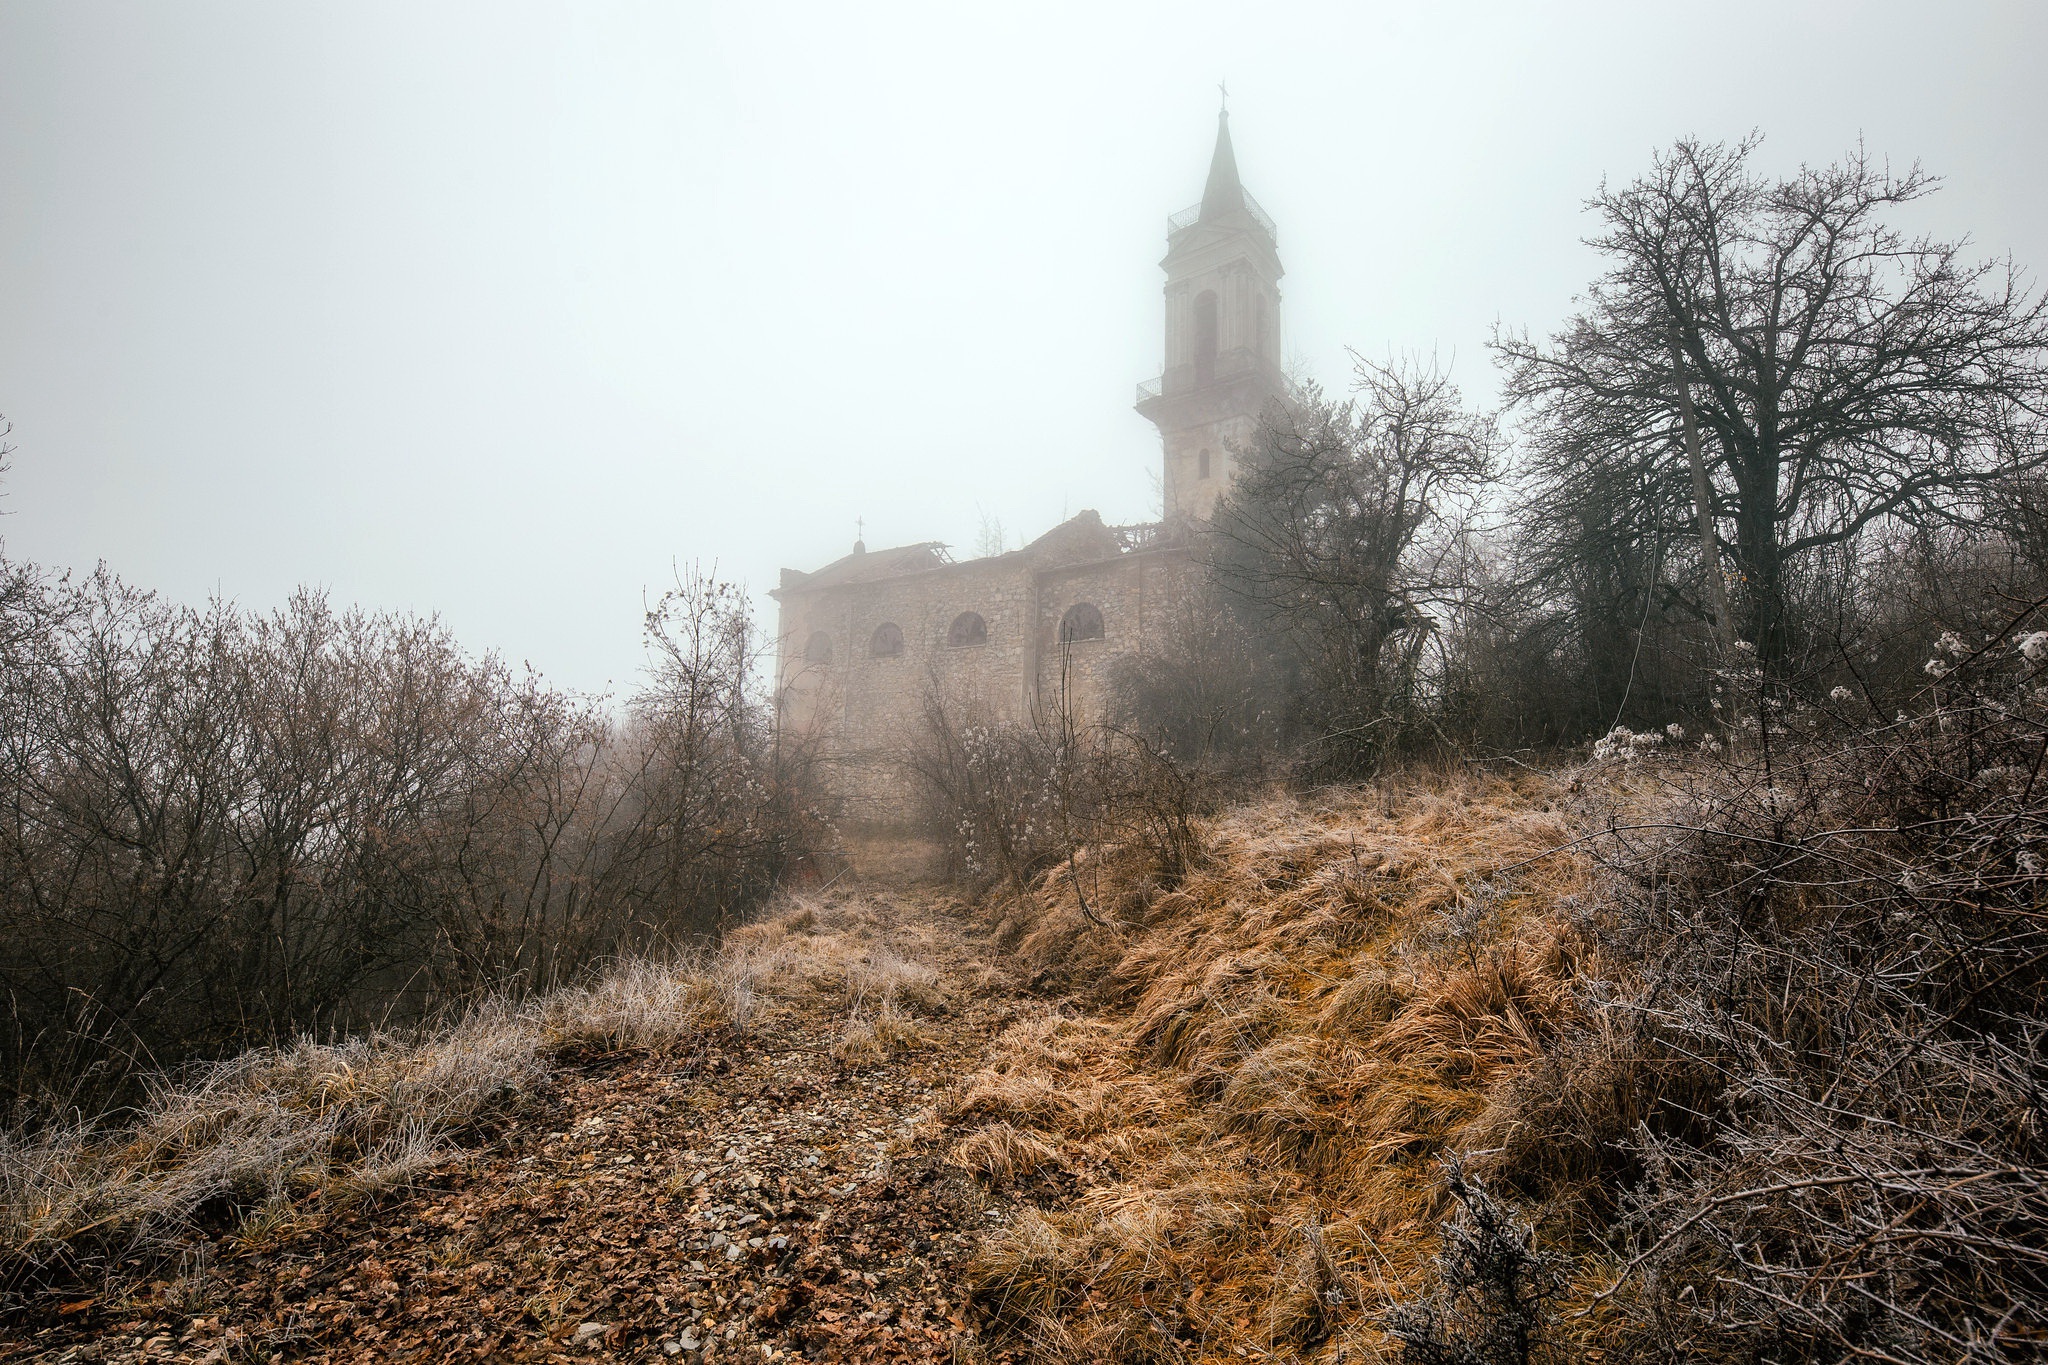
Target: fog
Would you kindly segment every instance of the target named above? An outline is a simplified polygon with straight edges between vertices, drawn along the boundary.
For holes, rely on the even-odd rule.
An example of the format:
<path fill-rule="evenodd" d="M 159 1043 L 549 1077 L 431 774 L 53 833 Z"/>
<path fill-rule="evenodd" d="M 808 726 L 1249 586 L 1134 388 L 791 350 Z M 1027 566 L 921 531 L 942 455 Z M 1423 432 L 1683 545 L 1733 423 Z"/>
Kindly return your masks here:
<path fill-rule="evenodd" d="M 10 0 L 0 11 L 0 413 L 14 423 L 0 530 L 9 557 L 114 571 L 181 599 L 273 606 L 303 582 L 350 603 L 441 614 L 464 641 L 591 690 L 636 677 L 641 606 L 681 560 L 705 560 L 765 591 L 779 566 L 816 567 L 850 548 L 937 538 L 971 554 L 986 518 L 1030 535 L 1087 506 L 1118 522 L 1156 516 L 1157 435 L 1131 409 L 1133 384 L 1158 372 L 1165 218 L 1198 198 L 1226 79 L 1239 167 L 1279 229 L 1287 350 L 1301 373 L 1342 385 L 1347 349 L 1437 352 L 1482 399 L 1496 387 L 1485 344 L 1495 325 L 1554 328 L 1597 270 L 1582 203 L 1601 181 L 1633 178 L 1673 137 L 1765 134 L 1764 166 L 1830 161 L 1856 145 L 1946 179 L 1907 222 L 2037 270 L 2048 262 L 2048 9 L 2034 3 L 1920 4 L 1303 5 L 107 4 Z"/>

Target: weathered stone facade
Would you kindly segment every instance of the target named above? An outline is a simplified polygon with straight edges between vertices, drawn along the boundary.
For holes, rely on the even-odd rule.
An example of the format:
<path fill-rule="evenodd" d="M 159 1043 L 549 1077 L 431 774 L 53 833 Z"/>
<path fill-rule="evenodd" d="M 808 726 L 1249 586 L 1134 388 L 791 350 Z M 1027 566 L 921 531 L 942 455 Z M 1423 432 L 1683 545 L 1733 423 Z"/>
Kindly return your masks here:
<path fill-rule="evenodd" d="M 925 740 L 928 701 L 939 698 L 955 711 L 1023 721 L 1047 714 L 1062 701 L 1084 716 L 1102 711 L 1116 661 L 1156 649 L 1188 595 L 1187 529 L 1211 510 L 1230 476 L 1235 447 L 1249 437 L 1261 408 L 1281 393 L 1278 279 L 1282 276 L 1272 224 L 1241 187 L 1224 114 L 1201 203 L 1169 219 L 1165 298 L 1167 364 L 1160 378 L 1140 387 L 1138 410 L 1162 432 L 1164 519 L 1155 526 L 1109 528 L 1094 511 L 1083 512 L 1015 552 L 957 562 L 936 542 L 852 553 L 812 573 L 784 569 L 778 589 L 778 686 L 785 725 L 822 738 L 849 819 L 888 825 L 915 816 L 920 792 L 905 762 Z"/>
<path fill-rule="evenodd" d="M 947 561 L 937 544 L 869 553 L 862 548 L 812 575 L 785 571 L 777 596 L 781 607 L 780 683 L 786 725 L 824 734 L 849 817 L 880 822 L 905 817 L 915 808 L 915 782 L 904 764 L 925 737 L 927 706 L 940 700 L 957 714 L 1021 721 L 1048 714 L 1062 701 L 1084 715 L 1101 711 L 1114 660 L 1157 646 L 1173 605 L 1185 598 L 1186 550 L 1156 543 L 1155 527 L 1134 532 L 1108 527 L 1090 510 L 1016 552 L 962 562 Z"/>

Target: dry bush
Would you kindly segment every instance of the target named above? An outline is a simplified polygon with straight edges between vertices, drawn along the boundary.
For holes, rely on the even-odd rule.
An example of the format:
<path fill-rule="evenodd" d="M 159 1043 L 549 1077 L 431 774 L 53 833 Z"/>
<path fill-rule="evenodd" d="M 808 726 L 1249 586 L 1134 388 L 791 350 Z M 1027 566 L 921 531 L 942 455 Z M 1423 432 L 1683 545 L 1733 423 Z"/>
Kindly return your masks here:
<path fill-rule="evenodd" d="M 1412 1365 L 1526 1365 L 1542 1347 L 1549 1301 L 1555 1298 L 1560 1287 L 1551 1258 L 1534 1249 L 1534 1232 L 1452 1159 L 1447 1164 L 1447 1188 L 1459 1204 L 1455 1217 L 1441 1225 L 1442 1248 L 1434 1265 L 1436 1285 L 1430 1294 L 1397 1309 L 1386 1319 L 1390 1333 L 1403 1344 L 1402 1359 Z"/>
<path fill-rule="evenodd" d="M 1436 1225 L 1449 1206 L 1435 1155 L 1476 1149 L 1482 1123 L 1500 1127 L 1508 1095 L 1580 1024 L 1583 955 L 1572 947 L 1571 908 L 1588 870 L 1578 857 L 1538 857 L 1571 839 L 1554 787 L 1425 778 L 1356 791 L 1271 799 L 1216 818 L 1197 867 L 1171 892 L 1148 880 L 1141 859 L 1091 849 L 1081 866 L 1119 920 L 1100 924 L 1078 915 L 1068 879 L 1055 873 L 1003 906 L 1013 941 L 1045 971 L 1079 960 L 1098 1018 L 1031 1017 L 1013 1026 L 951 1102 L 955 1119 L 983 1121 L 955 1146 L 955 1162 L 1001 1179 L 1003 1159 L 1036 1150 L 1103 1175 L 1061 1211 L 1026 1218 L 985 1240 L 971 1274 L 979 1301 L 1006 1338 L 1077 1358 L 1183 1358 L 1228 1341 L 1294 1358 L 1337 1348 L 1366 1356 L 1392 1349 L 1380 1314 L 1426 1281 Z M 1537 1217 L 1559 1236 L 1550 1208 L 1578 1209 L 1569 1172 L 1538 1192 Z M 1496 1155 L 1488 1179 L 1545 1181 L 1542 1169 L 1510 1170 Z"/>
<path fill-rule="evenodd" d="M 1200 819 L 1215 809 L 1224 788 L 1217 774 L 1182 764 L 1137 731 L 1082 717 L 1070 705 L 1065 684 L 1055 705 L 1025 721 L 1003 719 L 929 689 L 924 698 L 924 735 L 906 764 L 923 786 L 933 827 L 947 843 L 954 872 L 985 885 L 1021 889 L 1046 871 L 1067 866 L 1088 846 L 1115 846 L 1145 859 L 1152 877 L 1170 887 L 1188 874 L 1201 851 Z M 1076 883 L 1076 896 L 1089 916 L 1098 914 Z"/>
<path fill-rule="evenodd" d="M 977 881 L 1019 884 L 1079 843 L 1079 830 L 1068 823 L 1060 789 L 1062 777 L 1071 772 L 1073 756 L 1065 752 L 1060 731 L 1048 724 L 1007 721 L 930 689 L 924 697 L 924 734 L 906 762 L 924 790 L 932 826 L 946 846 L 951 872 Z"/>
<path fill-rule="evenodd" d="M 34 1120 L 133 1096 L 133 1074 L 296 1036 L 429 1018 L 451 1002 L 555 988 L 613 955 L 678 952 L 765 899 L 822 841 L 801 746 L 777 742 L 753 670 L 759 641 L 736 588 L 692 576 L 648 614 L 649 678 L 617 721 L 598 700 L 558 692 L 492 658 L 466 655 L 436 621 L 340 612 L 308 593 L 273 615 L 180 608 L 101 573 L 77 583 L 0 561 L 0 936 L 10 949 L 0 960 L 0 1121 Z"/>
<path fill-rule="evenodd" d="M 1120 729 L 1146 738 L 1151 746 L 1185 770 L 1215 774 L 1229 786 L 1249 786 L 1273 766 L 1279 743 L 1281 680 L 1253 637 L 1222 601 L 1207 576 L 1192 576 L 1184 596 L 1168 608 L 1163 626 L 1148 634 L 1146 651 L 1125 656 L 1111 667 L 1109 713 Z"/>
<path fill-rule="evenodd" d="M 1925 666 L 1938 682 L 1893 723 L 1865 726 L 1823 711 L 1761 711 L 1770 724 L 1729 764 L 1678 772 L 1657 829 L 1617 829 L 1610 854 L 1615 893 L 1599 925 L 1611 955 L 1636 963 L 1640 984 L 1610 1010 L 1628 1046 L 1693 1085 L 1683 1123 L 1648 1114 L 1632 1145 L 1645 1177 L 1632 1188 L 1620 1238 L 1628 1256 L 1614 1294 L 1640 1324 L 1645 1353 L 1744 1358 L 2008 1359 L 2048 1340 L 2048 1140 L 2041 1123 L 2048 982 L 2048 792 L 2039 779 L 2048 739 L 2048 636 L 2027 628 L 2031 612 L 1988 640 L 1944 637 Z"/>

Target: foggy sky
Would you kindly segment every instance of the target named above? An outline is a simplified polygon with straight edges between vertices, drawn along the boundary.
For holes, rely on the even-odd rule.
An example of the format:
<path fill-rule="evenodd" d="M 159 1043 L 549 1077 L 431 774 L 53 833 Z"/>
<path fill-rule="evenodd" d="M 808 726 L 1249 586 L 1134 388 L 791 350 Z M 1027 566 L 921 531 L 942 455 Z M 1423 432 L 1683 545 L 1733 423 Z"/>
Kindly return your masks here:
<path fill-rule="evenodd" d="M 1943 175 L 1946 187 L 1903 222 L 2048 269 L 2048 7 L 2038 3 L 1174 4 L 229 4 L 0 0 L 0 412 L 15 424 L 0 527 L 8 556 L 117 573 L 186 601 L 216 593 L 266 609 L 306 582 L 346 603 L 440 613 L 464 642 L 590 690 L 637 677 L 641 604 L 680 560 L 703 559 L 765 591 L 779 566 L 814 567 L 848 550 L 862 517 L 870 547 L 937 537 L 971 554 L 984 513 L 1019 537 L 1090 506 L 1115 523 L 1157 516 L 1157 437 L 1131 410 L 1133 384 L 1159 371 L 1165 216 L 1198 199 L 1225 77 L 1243 180 L 1279 224 L 1286 350 L 1304 373 L 1341 385 L 1346 352 L 1438 352 L 1476 399 L 1496 388 L 1485 343 L 1495 322 L 1549 331 L 1597 271 L 1582 204 L 1603 179 L 1630 180 L 1673 138 L 1765 132 L 1764 167 L 1831 161 L 1853 146 Z"/>

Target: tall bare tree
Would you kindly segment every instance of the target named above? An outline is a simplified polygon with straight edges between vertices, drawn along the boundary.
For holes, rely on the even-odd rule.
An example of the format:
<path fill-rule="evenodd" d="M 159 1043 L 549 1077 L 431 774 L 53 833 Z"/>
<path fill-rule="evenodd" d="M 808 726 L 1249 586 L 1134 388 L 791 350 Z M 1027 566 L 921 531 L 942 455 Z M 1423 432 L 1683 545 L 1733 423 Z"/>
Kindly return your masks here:
<path fill-rule="evenodd" d="M 1527 516 L 1551 573 L 1618 547 L 1671 566 L 1658 605 L 1705 622 L 1713 617 L 1711 582 L 1699 548 L 1704 519 L 1731 583 L 1736 632 L 1779 668 L 1795 648 L 1790 581 L 1804 560 L 1852 541 L 1880 521 L 1920 526 L 1970 515 L 1993 488 L 2048 461 L 2048 312 L 2011 263 L 1970 261 L 1960 243 L 1904 235 L 1886 217 L 1931 192 L 1938 182 L 1917 167 L 1896 175 L 1859 151 L 1840 162 L 1772 179 L 1753 166 L 1757 137 L 1731 145 L 1682 140 L 1628 187 L 1602 190 L 1590 203 L 1603 225 L 1591 243 L 1610 262 L 1577 315 L 1547 345 L 1504 331 L 1494 345 L 1508 372 L 1508 394 L 1534 416 Z M 1682 429 L 1686 395 L 1696 411 L 1709 508 L 1701 519 Z M 1589 522 L 1579 510 L 1601 500 L 1617 504 Z"/>
<path fill-rule="evenodd" d="M 1354 399 L 1335 405 L 1310 388 L 1295 404 L 1269 409 L 1204 537 L 1203 559 L 1241 617 L 1260 626 L 1297 682 L 1297 722 L 1319 753 L 1315 763 L 1335 774 L 1369 768 L 1401 728 L 1418 658 L 1431 621 L 1430 606 L 1456 598 L 1460 576 L 1441 572 L 1459 560 L 1453 538 L 1444 535 L 1461 500 L 1494 472 L 1495 445 L 1492 421 L 1467 409 L 1449 374 L 1434 364 L 1358 362 Z"/>

